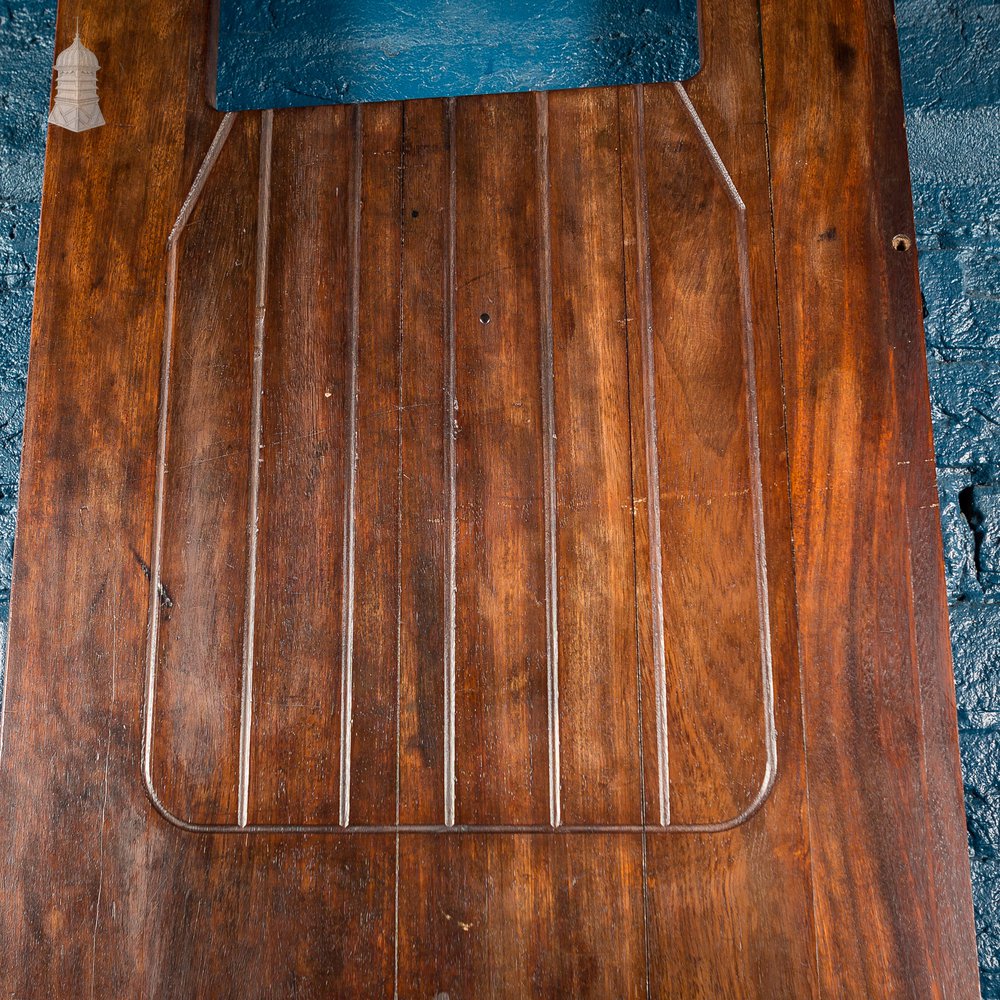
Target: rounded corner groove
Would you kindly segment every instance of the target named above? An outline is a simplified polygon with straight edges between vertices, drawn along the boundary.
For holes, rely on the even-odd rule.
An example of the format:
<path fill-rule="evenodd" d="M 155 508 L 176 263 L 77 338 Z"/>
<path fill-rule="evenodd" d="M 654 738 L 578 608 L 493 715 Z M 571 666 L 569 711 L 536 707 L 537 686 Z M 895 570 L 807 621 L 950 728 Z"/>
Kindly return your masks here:
<path fill-rule="evenodd" d="M 171 361 L 174 351 L 175 301 L 181 276 L 178 247 L 204 188 L 229 137 L 237 112 L 226 111 L 166 241 L 167 278 L 161 371 L 144 702 L 142 780 L 153 810 L 169 825 L 187 834 L 721 834 L 750 821 L 767 803 L 778 778 L 777 736 L 774 711 L 774 690 L 746 206 L 681 82 L 672 84 L 700 138 L 704 153 L 733 208 L 738 248 L 738 273 L 742 326 L 740 343 L 745 387 L 754 555 L 759 630 L 759 685 L 764 773 L 755 793 L 743 809 L 731 818 L 716 822 L 671 823 L 668 790 L 665 809 L 663 809 L 664 788 L 670 788 L 664 733 L 664 758 L 661 764 L 661 813 L 654 822 L 655 803 L 643 823 L 605 823 L 591 826 L 561 822 L 557 801 L 549 810 L 556 819 L 546 824 L 509 824 L 455 823 L 453 812 L 443 823 L 370 825 L 350 820 L 342 789 L 339 819 L 311 824 L 255 824 L 248 819 L 247 800 L 250 797 L 244 761 L 248 749 L 242 745 L 244 728 L 241 726 L 239 807 L 233 822 L 194 822 L 175 813 L 159 796 L 152 773 L 161 581 L 161 558 L 164 538 L 167 445 L 169 436 L 169 398 L 171 389 Z M 260 164 L 261 206 L 270 193 L 271 114 L 264 110 Z M 555 535 L 553 490 L 555 453 L 545 452 L 546 530 Z M 551 390 L 552 328 L 543 329 L 543 392 Z M 552 537 L 547 542 L 550 602 L 555 594 L 555 551 Z M 351 256 L 357 258 L 360 242 L 360 202 L 351 224 Z M 552 407 L 548 394 L 543 400 L 548 434 L 554 448 Z M 451 185 L 454 186 L 454 114 L 449 114 Z M 359 200 L 361 161 L 360 151 L 354 156 L 353 184 Z M 450 312 L 448 323 L 454 339 L 454 292 L 450 287 L 446 307 Z M 642 143 L 642 86 L 636 88 L 640 124 L 637 142 Z M 354 113 L 355 143 L 360 150 L 361 112 Z M 639 276 L 640 289 L 649 296 L 649 274 Z M 257 325 L 263 324 L 264 302 L 256 300 Z M 267 258 L 266 226 L 257 256 Z M 351 290 L 350 312 L 357 313 L 357 288 Z M 648 324 L 650 304 L 640 303 L 644 326 Z M 540 128 L 547 113 L 547 101 L 539 101 Z M 454 226 L 455 194 L 449 194 L 452 227 Z M 554 623 L 549 623 L 549 643 L 557 642 Z M 543 288 L 543 298 L 552 296 L 548 283 Z M 262 350 L 255 351 L 255 363 L 260 364 Z M 263 329 L 257 329 L 257 339 L 263 340 Z"/>

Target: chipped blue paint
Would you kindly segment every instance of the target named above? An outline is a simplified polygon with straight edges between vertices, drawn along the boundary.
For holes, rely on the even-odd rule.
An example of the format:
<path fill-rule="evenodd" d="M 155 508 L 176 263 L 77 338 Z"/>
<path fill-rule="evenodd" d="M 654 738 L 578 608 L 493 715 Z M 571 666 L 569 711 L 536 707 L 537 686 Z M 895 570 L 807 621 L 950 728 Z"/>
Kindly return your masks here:
<path fill-rule="evenodd" d="M 214 103 L 224 110 L 351 103 L 679 80 L 694 76 L 700 65 L 697 0 L 410 0 L 404 3 L 381 0 L 219 0 L 218 60 Z"/>
<path fill-rule="evenodd" d="M 985 1000 L 1000 999 L 1000 58 L 1000 4 L 994 0 L 896 0 L 931 388 L 959 717 L 982 988 Z"/>

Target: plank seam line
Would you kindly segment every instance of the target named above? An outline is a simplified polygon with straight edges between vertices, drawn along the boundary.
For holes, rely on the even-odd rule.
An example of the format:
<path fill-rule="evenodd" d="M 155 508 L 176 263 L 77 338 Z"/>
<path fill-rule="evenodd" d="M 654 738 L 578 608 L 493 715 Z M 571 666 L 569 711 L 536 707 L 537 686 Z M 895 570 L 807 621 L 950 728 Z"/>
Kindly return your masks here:
<path fill-rule="evenodd" d="M 263 368 L 269 232 L 273 111 L 263 111 L 261 117 L 257 242 L 256 254 L 254 348 L 253 352 L 247 529 L 247 569 L 244 618 L 243 668 L 242 672 L 239 750 L 238 825 L 245 828 L 248 820 L 255 641 L 257 578 L 257 559 L 259 524 L 259 490 L 262 432 Z"/>
<path fill-rule="evenodd" d="M 654 363 L 648 185 L 645 142 L 644 86 L 638 84 L 635 89 L 636 120 L 635 137 L 636 180 L 638 188 L 636 209 L 639 247 L 638 260 L 642 341 L 642 361 L 649 532 L 649 551 L 652 617 L 659 804 L 660 826 L 670 826 L 670 799 L 665 632 L 662 587 L 662 551 L 659 462 L 657 435 L 656 398 Z"/>
<path fill-rule="evenodd" d="M 357 377 L 359 344 L 360 290 L 360 242 L 361 238 L 363 130 L 362 109 L 359 104 L 354 110 L 350 249 L 349 254 L 351 273 L 350 304 L 350 340 L 348 366 L 347 424 L 345 438 L 346 461 L 342 569 L 342 624 L 341 657 L 339 824 L 346 828 L 350 822 L 353 691 L 353 656 L 355 580 L 355 525 L 356 480 L 358 456 L 357 423 Z"/>
<path fill-rule="evenodd" d="M 641 634 L 638 599 L 640 571 L 637 532 L 635 441 L 632 368 L 634 317 L 630 315 L 629 245 L 628 206 L 626 179 L 626 158 L 623 134 L 623 92 L 619 91 L 617 99 L 618 183 L 620 230 L 622 244 L 621 271 L 624 335 L 624 364 L 628 420 L 628 447 L 632 588 L 632 617 L 634 636 L 636 695 L 636 732 L 639 769 L 639 795 L 640 821 L 643 827 L 641 837 L 641 855 L 645 999 L 650 1000 L 650 951 L 648 871 L 648 840 L 646 831 L 647 795 L 643 715 Z M 637 166 L 632 163 L 633 176 Z"/>
<path fill-rule="evenodd" d="M 549 175 L 549 114 L 548 93 L 536 93 L 538 144 L 537 154 L 540 202 L 539 211 L 541 268 L 540 298 L 543 341 L 541 355 L 541 376 L 543 439 L 543 486 L 545 517 L 546 648 L 547 658 L 549 802 L 550 825 L 556 827 L 561 826 L 561 763 L 559 695 L 558 577 L 556 474 L 556 435 L 554 381 L 554 345 L 552 311 L 552 268 Z"/>
<path fill-rule="evenodd" d="M 394 822 L 399 827 L 401 810 L 401 721 L 403 649 L 402 644 L 403 538 L 404 503 L 403 496 L 404 414 L 404 337 L 405 331 L 404 298 L 406 240 L 405 208 L 407 180 L 406 176 L 407 106 L 404 102 L 400 107 L 399 203 L 398 222 L 399 227 L 398 318 L 396 357 L 397 393 L 396 564 L 396 697 L 395 738 L 395 799 Z M 399 923 L 400 839 L 397 831 L 394 848 L 393 953 L 393 999 L 399 1000 Z"/>
<path fill-rule="evenodd" d="M 447 514 L 447 562 L 444 597 L 446 630 L 444 654 L 444 821 L 447 828 L 454 827 L 456 807 L 456 748 L 455 739 L 456 705 L 455 689 L 456 685 L 457 523 L 457 465 L 456 442 L 457 399 L 456 390 L 456 233 L 457 198 L 456 102 L 452 97 L 447 103 L 449 158 L 448 234 L 445 301 L 448 365 L 445 409 Z"/>
<path fill-rule="evenodd" d="M 771 126 L 768 102 L 768 79 L 764 53 L 765 45 L 763 17 L 760 0 L 756 3 L 760 91 L 763 119 L 763 131 L 767 180 L 770 263 L 772 268 L 769 297 L 774 303 L 777 363 L 781 389 L 780 393 L 782 430 L 781 441 L 784 448 L 785 496 L 790 513 L 794 508 L 790 468 L 791 444 L 789 430 L 789 405 L 785 379 L 786 364 L 781 295 L 779 285 L 774 173 L 771 143 Z M 797 563 L 798 544 L 792 516 L 789 512 L 790 582 L 794 625 L 796 658 L 800 694 L 805 683 L 799 625 L 801 621 Z M 818 980 L 821 968 L 819 935 L 814 931 L 819 923 L 818 909 L 819 905 L 812 865 L 808 865 L 808 883 L 812 907 L 815 974 Z M 810 851 L 812 834 L 809 769 L 803 768 L 803 781 L 806 843 Z M 807 720 L 804 700 L 800 695 L 798 715 L 801 728 L 803 754 L 808 758 Z"/>

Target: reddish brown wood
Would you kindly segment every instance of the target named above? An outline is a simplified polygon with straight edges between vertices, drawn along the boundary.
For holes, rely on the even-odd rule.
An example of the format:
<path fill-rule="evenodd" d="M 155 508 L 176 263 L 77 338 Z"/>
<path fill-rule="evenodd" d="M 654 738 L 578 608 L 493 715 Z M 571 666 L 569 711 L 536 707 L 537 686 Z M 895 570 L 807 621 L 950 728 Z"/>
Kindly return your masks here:
<path fill-rule="evenodd" d="M 350 814 L 355 822 L 392 823 L 396 814 L 398 675 L 399 457 L 399 373 L 402 333 L 400 320 L 402 105 L 375 105 L 358 110 L 362 143 L 362 173 L 359 239 L 358 312 L 356 495 L 354 499 L 355 563 L 352 639 L 353 644 L 350 776 Z"/>
<path fill-rule="evenodd" d="M 240 121 L 220 157 L 219 170 L 208 178 L 201 200 L 179 242 L 178 269 L 183 278 L 176 289 L 176 321 L 180 336 L 171 371 L 170 424 L 164 504 L 170 529 L 163 552 L 159 617 L 161 669 L 155 709 L 157 754 L 153 758 L 152 779 L 167 807 L 189 822 L 213 822 L 221 816 L 236 817 L 239 734 L 239 703 L 243 653 L 248 467 L 246 432 L 250 412 L 254 306 L 259 122 Z M 223 338 L 210 335 L 216 324 L 237 334 Z M 144 564 L 149 555 L 136 553 Z"/>
<path fill-rule="evenodd" d="M 445 992 L 452 996 L 514 997 L 522 995 L 638 998 L 646 995 L 644 924 L 640 838 L 597 836 L 581 841 L 538 835 L 532 837 L 467 841 L 441 839 L 421 850 L 412 838 L 403 842 L 400 873 L 399 996 L 417 996 Z"/>
<path fill-rule="evenodd" d="M 975 974 L 926 400 L 912 261 L 888 248 L 892 233 L 910 230 L 893 30 L 887 11 L 795 4 L 783 13 L 751 1 L 704 4 L 705 70 L 688 85 L 278 112 L 270 117 L 239 116 L 180 239 L 167 440 L 152 783 L 176 819 L 231 827 L 239 818 L 241 703 L 249 692 L 247 819 L 273 831 L 199 832 L 170 824 L 143 789 L 142 702 L 154 501 L 167 236 L 221 119 L 202 102 L 204 10 L 99 2 L 107 129 L 49 139 L 0 796 L 2 992 L 17 996 L 679 997 L 975 996 Z M 456 821 L 538 825 L 538 832 L 447 831 L 449 668 L 454 667 Z M 767 688 L 761 668 L 758 578 L 767 584 L 778 774 L 769 792 Z M 672 821 L 732 828 L 665 833 L 656 700 L 663 680 Z M 257 548 L 251 689 L 245 675 L 247 553 Z M 551 821 L 625 827 L 584 833 L 545 831 Z M 755 551 L 754 506 L 758 481 L 766 545 Z M 255 364 L 261 379 L 259 453 L 254 438 Z"/>
<path fill-rule="evenodd" d="M 548 818 L 545 528 L 544 524 L 542 367 L 538 133 L 535 98 L 529 94 L 456 101 L 454 114 L 455 208 L 454 313 L 456 467 L 462 470 L 456 489 L 456 815 L 458 822 L 545 822 Z"/>
<path fill-rule="evenodd" d="M 555 467 L 556 558 L 559 635 L 559 689 L 562 792 L 561 811 L 565 823 L 641 822 L 642 812 L 635 620 L 634 512 L 629 415 L 628 345 L 622 260 L 623 230 L 621 214 L 618 99 L 613 90 L 596 90 L 580 93 L 556 93 L 543 100 L 540 111 L 548 141 L 552 300 Z"/>
<path fill-rule="evenodd" d="M 692 102 L 747 208 L 750 316 L 753 330 L 759 412 L 772 645 L 775 670 L 779 778 L 762 814 L 728 833 L 682 839 L 648 838 L 646 854 L 650 978 L 665 996 L 817 996 L 808 835 L 804 821 L 805 763 L 801 737 L 787 494 L 776 485 L 786 482 L 780 364 L 773 293 L 766 160 L 763 120 L 731 114 L 741 99 L 748 107 L 761 98 L 755 9 L 730 5 L 726 10 L 705 6 L 705 45 L 712 61 L 689 88 Z M 686 415 L 699 404 L 701 384 L 719 399 L 719 415 L 731 427 L 746 373 L 739 350 L 740 320 L 727 287 L 714 285 L 721 296 L 700 298 L 710 317 L 721 308 L 728 321 L 721 330 L 667 293 L 653 300 L 652 321 L 667 339 L 675 312 L 699 326 L 701 340 L 673 335 L 684 364 L 666 369 L 689 393 L 667 401 L 700 439 L 710 441 L 710 428 Z M 755 677 L 747 651 L 750 632 L 724 620 L 716 629 L 736 640 L 744 659 L 687 673 L 689 689 L 702 697 L 684 707 L 712 724 L 714 706 L 720 701 L 736 712 L 751 710 Z M 646 157 L 661 189 L 700 188 L 702 229 L 718 201 L 708 149 L 695 145 L 706 177 L 676 177 L 656 168 L 654 124 L 675 129 L 677 140 L 691 144 L 690 118 L 676 96 L 650 94 L 647 87 Z M 745 578 L 753 573 L 744 556 L 748 524 L 720 519 L 718 542 L 707 525 L 675 516 L 702 553 L 697 566 L 726 570 L 725 555 L 742 563 Z M 760 748 L 743 736 L 748 758 L 717 765 L 705 775 L 706 785 L 730 811 L 763 776 Z M 688 248 L 679 259 L 696 255 L 695 240 L 675 197 L 661 201 L 650 186 L 651 230 L 666 238 L 669 219 L 656 216 L 672 205 L 677 233 L 669 236 Z M 626 158 L 625 219 L 638 231 L 634 97 L 623 94 L 623 129 L 634 138 Z M 735 218 L 728 217 L 725 228 L 707 229 L 712 254 L 732 262 L 736 252 Z M 745 453 L 740 462 L 738 436 L 723 452 L 739 484 L 748 484 Z M 698 301 L 702 269 L 668 264 Z M 691 758 L 705 737 L 692 725 L 679 733 L 680 750 Z M 671 797 L 680 809 L 704 806 L 679 782 Z M 711 447 L 701 443 L 692 450 L 709 488 L 720 488 L 705 474 Z M 683 638 L 713 654 L 708 624 L 700 633 L 692 629 Z M 667 470 L 675 489 L 699 466 L 690 462 Z M 745 603 L 749 580 L 737 579 L 728 592 Z M 715 351 L 717 363 L 698 367 L 698 349 Z M 645 688 L 650 688 L 651 649 L 643 647 Z M 631 291 L 630 315 L 640 318 L 639 288 Z M 684 560 L 678 555 L 664 565 L 679 574 L 685 572 Z M 648 591 L 640 591 L 640 614 L 649 617 Z M 754 716 L 743 716 L 739 727 L 754 731 Z M 701 871 L 699 882 L 687 881 L 684 871 Z M 637 519 L 638 548 L 648 544 Z M 740 501 L 738 494 L 720 501 L 730 507 Z"/>
<path fill-rule="evenodd" d="M 452 414 L 448 412 L 449 349 L 447 299 L 449 278 L 449 116 L 446 101 L 406 103 L 403 113 L 404 126 L 402 324 L 400 379 L 400 503 L 399 632 L 400 712 L 399 775 L 400 821 L 433 824 L 444 816 L 444 653 L 449 627 L 445 604 L 448 542 L 448 484 L 446 435 L 450 432 Z"/>
<path fill-rule="evenodd" d="M 748 375 L 743 353 L 745 323 L 752 331 L 753 315 L 744 316 L 740 273 L 745 264 L 740 206 L 711 158 L 718 154 L 701 136 L 691 110 L 674 88 L 648 88 L 630 115 L 630 127 L 624 139 L 637 150 L 627 175 L 637 186 L 638 266 L 649 271 L 649 300 L 643 301 L 642 281 L 637 282 L 637 312 L 629 333 L 633 384 L 644 386 L 633 417 L 637 492 L 645 504 L 656 504 L 659 524 L 638 552 L 642 593 L 650 587 L 650 548 L 660 549 L 662 621 L 670 776 L 670 817 L 678 823 L 714 822 L 734 818 L 750 805 L 765 780 L 766 755 L 762 706 L 760 630 L 753 532 L 752 486 L 758 478 L 751 466 L 747 412 Z M 643 690 L 644 705 L 654 706 L 657 663 L 655 611 L 651 611 L 651 628 L 642 638 L 647 667 Z M 646 482 L 650 450 L 657 455 L 657 484 Z M 646 433 L 647 409 L 655 407 L 656 434 Z M 646 725 L 645 745 L 655 747 L 656 730 Z M 659 808 L 657 786 L 647 785 L 648 798 Z M 707 254 L 712 264 L 692 267 L 691 261 Z M 648 754 L 647 773 L 655 773 L 655 756 Z M 764 148 L 758 147 L 758 163 L 764 163 Z"/>
<path fill-rule="evenodd" d="M 343 524 L 347 441 L 344 433 L 352 327 L 350 307 L 353 142 L 341 141 L 351 133 L 351 110 L 310 109 L 274 120 L 262 426 L 257 621 L 259 651 L 254 674 L 254 737 L 252 744 L 250 814 L 256 822 L 337 822 L 339 815 L 339 748 L 343 532 L 333 531 L 316 538 L 311 529 L 319 519 L 334 525 Z M 315 774 L 327 775 L 327 781 L 312 780 Z M 320 281 L 318 261 L 325 261 Z"/>
<path fill-rule="evenodd" d="M 841 4 L 763 5 L 763 34 L 772 156 L 777 278 L 783 334 L 806 744 L 809 750 L 809 811 L 820 984 L 830 995 L 978 996 L 957 753 L 953 682 L 944 628 L 946 611 L 937 527 L 928 528 L 936 498 L 915 258 L 892 248 L 895 234 L 913 235 L 892 4 L 882 2 L 861 7 Z M 844 920 L 879 932 L 844 934 Z"/>
<path fill-rule="evenodd" d="M 12 642 L 0 789 L 4 892 L 0 896 L 0 938 L 10 959 L 0 970 L 3 991 L 19 996 L 159 996 L 214 997 L 344 993 L 358 997 L 393 995 L 393 855 L 391 842 L 238 840 L 184 835 L 158 817 L 142 789 L 140 712 L 151 527 L 167 236 L 219 122 L 200 97 L 204 29 L 202 5 L 172 7 L 169 14 L 146 5 L 107 5 L 95 13 L 93 45 L 106 67 L 104 101 L 109 126 L 83 138 L 55 130 L 48 148 L 46 190 L 61 208 L 45 212 L 42 272 L 35 317 L 34 369 L 24 481 L 27 501 L 22 522 L 23 556 L 18 588 L 22 605 Z M 104 192 L 99 226 L 83 222 L 96 208 L 94 191 Z M 72 39 L 73 25 L 64 15 L 59 28 L 60 46 Z M 187 80 L 191 89 L 163 87 L 164 80 Z"/>

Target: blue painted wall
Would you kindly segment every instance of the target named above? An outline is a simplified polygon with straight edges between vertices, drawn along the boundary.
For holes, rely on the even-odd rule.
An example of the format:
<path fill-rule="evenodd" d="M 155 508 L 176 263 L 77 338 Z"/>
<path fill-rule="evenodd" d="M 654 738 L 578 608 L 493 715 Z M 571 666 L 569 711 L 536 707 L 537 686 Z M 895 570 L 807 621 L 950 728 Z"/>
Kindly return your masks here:
<path fill-rule="evenodd" d="M 0 5 L 0 654 L 6 645 L 18 483 L 22 439 L 30 325 L 38 234 L 38 228 L 55 24 L 55 1 L 19 0 Z M 0 683 L 5 658 L 0 655 Z"/>
<path fill-rule="evenodd" d="M 949 597 L 983 996 L 1000 999 L 1000 3 L 995 0 L 896 0 L 921 280 L 923 293 Z"/>
<path fill-rule="evenodd" d="M 949 593 L 983 991 L 987 1000 L 1000 1000 L 1000 57 L 1000 3 L 995 0 L 896 0 L 927 334 Z M 0 627 L 6 624 L 29 331 L 55 4 L 39 0 L 0 3 Z"/>
<path fill-rule="evenodd" d="M 219 0 L 218 60 L 214 103 L 222 110 L 350 103 L 680 80 L 693 76 L 700 64 L 697 0 L 401 0 Z"/>

